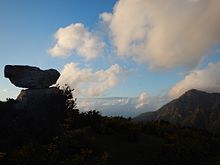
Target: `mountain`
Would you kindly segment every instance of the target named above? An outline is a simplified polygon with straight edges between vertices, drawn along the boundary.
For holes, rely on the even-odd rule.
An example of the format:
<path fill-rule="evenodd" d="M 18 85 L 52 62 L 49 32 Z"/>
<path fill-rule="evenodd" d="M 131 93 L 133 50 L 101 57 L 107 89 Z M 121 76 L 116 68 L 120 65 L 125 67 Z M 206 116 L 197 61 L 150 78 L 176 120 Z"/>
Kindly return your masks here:
<path fill-rule="evenodd" d="M 171 123 L 177 124 L 177 123 L 183 126 L 188 126 L 207 130 L 216 133 L 220 133 L 220 93 L 209 93 L 201 91 L 194 89 L 188 91 L 178 98 L 170 102 L 162 107 L 158 110 L 157 111 L 144 113 L 133 119 L 136 121 L 146 121 L 159 120 L 163 120 L 167 121 Z"/>

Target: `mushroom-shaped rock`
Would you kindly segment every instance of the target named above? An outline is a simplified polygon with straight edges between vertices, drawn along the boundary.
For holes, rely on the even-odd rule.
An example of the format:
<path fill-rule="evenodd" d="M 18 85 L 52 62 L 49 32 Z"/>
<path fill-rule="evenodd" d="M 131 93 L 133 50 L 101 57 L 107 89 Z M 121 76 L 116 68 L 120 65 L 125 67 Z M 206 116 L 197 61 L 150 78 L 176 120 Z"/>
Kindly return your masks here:
<path fill-rule="evenodd" d="M 58 79 L 60 75 L 60 74 L 57 70 L 53 69 L 45 70 L 41 70 L 40 68 L 32 66 L 14 65 L 6 65 L 5 67 L 4 74 L 6 78 L 9 78 L 10 82 L 16 86 L 19 87 L 33 89 L 38 89 L 47 88 L 52 85 L 55 84 Z"/>

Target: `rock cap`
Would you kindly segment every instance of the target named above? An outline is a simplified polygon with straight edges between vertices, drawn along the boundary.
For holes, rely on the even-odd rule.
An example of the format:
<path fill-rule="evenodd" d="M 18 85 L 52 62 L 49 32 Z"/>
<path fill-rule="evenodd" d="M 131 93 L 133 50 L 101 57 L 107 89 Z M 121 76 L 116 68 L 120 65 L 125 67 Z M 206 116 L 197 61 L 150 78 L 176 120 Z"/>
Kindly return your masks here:
<path fill-rule="evenodd" d="M 48 88 L 52 85 L 55 84 L 58 79 L 60 75 L 60 73 L 56 70 L 54 69 L 42 70 L 39 68 L 34 66 L 20 65 L 6 65 L 4 71 L 4 76 L 9 79 L 11 83 L 18 87 L 24 88 L 35 89 L 39 89 Z"/>

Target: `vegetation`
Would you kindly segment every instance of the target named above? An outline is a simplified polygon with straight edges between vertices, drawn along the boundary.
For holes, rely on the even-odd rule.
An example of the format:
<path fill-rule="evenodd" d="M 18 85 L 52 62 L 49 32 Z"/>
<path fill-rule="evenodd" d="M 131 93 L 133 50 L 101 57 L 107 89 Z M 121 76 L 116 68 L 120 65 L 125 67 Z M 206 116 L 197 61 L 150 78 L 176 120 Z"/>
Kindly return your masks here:
<path fill-rule="evenodd" d="M 96 110 L 80 113 L 76 106 L 76 99 L 73 100 L 72 91 L 68 86 L 61 90 L 61 95 L 46 100 L 41 104 L 30 109 L 20 109 L 16 107 L 17 101 L 10 99 L 6 102 L 0 102 L 0 164 L 31 165 L 47 164 L 50 165 L 88 165 L 95 164 L 99 165 L 106 164 L 133 164 L 137 165 L 142 164 L 150 164 L 154 165 L 161 164 L 220 164 L 220 138 L 216 135 L 203 131 L 171 124 L 164 121 L 157 121 L 145 123 L 134 123 L 129 119 L 121 117 L 107 117 L 101 116 Z"/>

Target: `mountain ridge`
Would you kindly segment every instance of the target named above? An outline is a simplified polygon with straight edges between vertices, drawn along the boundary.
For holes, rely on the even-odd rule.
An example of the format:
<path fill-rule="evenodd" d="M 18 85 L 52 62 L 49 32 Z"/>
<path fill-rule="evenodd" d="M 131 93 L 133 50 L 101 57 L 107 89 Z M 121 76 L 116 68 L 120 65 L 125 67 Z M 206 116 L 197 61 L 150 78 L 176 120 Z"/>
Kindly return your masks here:
<path fill-rule="evenodd" d="M 183 126 L 188 126 L 207 130 L 216 133 L 220 133 L 220 93 L 209 93 L 195 89 L 191 89 L 178 98 L 173 100 L 170 102 L 166 104 L 156 111 L 149 113 L 144 113 L 134 118 L 134 121 L 143 121 L 160 120 L 164 120 L 170 122 L 170 123 L 179 124 Z"/>

